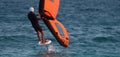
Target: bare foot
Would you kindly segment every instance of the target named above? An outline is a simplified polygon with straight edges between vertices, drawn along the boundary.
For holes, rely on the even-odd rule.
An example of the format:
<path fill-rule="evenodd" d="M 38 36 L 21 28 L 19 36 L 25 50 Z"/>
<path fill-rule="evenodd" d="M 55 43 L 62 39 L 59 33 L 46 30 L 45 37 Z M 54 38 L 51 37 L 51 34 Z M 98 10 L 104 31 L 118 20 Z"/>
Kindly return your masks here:
<path fill-rule="evenodd" d="M 45 43 L 51 40 L 42 40 L 39 42 L 44 43 Z"/>

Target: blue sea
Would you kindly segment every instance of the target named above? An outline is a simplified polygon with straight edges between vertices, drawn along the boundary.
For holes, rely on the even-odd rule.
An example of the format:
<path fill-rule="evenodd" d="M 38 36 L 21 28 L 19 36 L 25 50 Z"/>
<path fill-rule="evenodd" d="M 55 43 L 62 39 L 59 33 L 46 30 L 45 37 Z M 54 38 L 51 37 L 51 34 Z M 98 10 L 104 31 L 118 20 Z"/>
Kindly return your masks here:
<path fill-rule="evenodd" d="M 46 26 L 43 21 L 40 21 L 40 23 L 45 33 L 45 39 L 51 39 L 55 49 L 55 51 L 54 52 L 48 53 L 47 48 L 47 46 L 44 46 L 38 45 L 38 39 L 36 33 L 32 27 L 30 22 L 27 17 L 27 15 L 29 11 L 29 7 L 33 6 L 35 8 L 35 12 L 37 15 L 38 11 L 38 6 L 39 0 L 0 0 L 0 57 L 120 57 L 120 0 L 60 0 L 60 6 L 59 11 L 57 16 L 57 20 L 58 20 L 65 26 L 69 33 L 70 39 L 70 43 L 68 48 L 65 48 L 59 45 L 59 44 Z"/>

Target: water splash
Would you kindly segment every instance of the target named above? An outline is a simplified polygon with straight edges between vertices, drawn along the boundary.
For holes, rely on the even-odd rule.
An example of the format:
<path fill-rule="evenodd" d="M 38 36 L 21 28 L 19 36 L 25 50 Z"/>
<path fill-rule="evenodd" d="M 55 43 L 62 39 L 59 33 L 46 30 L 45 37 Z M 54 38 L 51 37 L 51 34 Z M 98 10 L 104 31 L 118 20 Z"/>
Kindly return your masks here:
<path fill-rule="evenodd" d="M 48 52 L 55 52 L 55 49 L 54 44 L 49 44 L 47 47 Z"/>

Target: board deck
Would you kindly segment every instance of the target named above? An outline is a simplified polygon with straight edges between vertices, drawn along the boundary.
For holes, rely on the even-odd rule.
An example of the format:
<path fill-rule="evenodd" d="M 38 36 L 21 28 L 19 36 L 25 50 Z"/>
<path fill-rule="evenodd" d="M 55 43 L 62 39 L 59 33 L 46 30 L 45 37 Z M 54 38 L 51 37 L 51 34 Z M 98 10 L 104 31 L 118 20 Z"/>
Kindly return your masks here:
<path fill-rule="evenodd" d="M 50 40 L 45 40 L 48 42 L 42 43 L 40 40 L 38 44 L 41 45 L 46 45 L 51 44 L 52 41 Z"/>

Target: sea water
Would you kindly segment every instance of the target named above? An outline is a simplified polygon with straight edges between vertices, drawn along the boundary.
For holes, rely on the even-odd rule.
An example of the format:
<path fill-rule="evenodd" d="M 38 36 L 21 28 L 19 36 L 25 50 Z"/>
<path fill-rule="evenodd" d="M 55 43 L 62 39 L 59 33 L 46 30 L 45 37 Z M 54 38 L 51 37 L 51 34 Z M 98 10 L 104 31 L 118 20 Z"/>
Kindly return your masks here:
<path fill-rule="evenodd" d="M 45 33 L 45 39 L 47 39 L 51 40 L 54 45 L 55 51 L 57 50 L 60 52 L 55 52 L 47 53 L 48 51 L 46 46 L 39 46 L 38 44 L 38 40 L 37 35 L 33 28 L 32 27 L 30 22 L 27 17 L 27 15 L 29 11 L 29 7 L 33 6 L 34 8 L 35 6 L 35 12 L 37 15 L 38 11 L 38 6 L 39 0 L 0 0 L 0 57 L 120 57 L 120 0 L 60 0 L 60 6 L 59 11 L 57 16 L 57 20 L 58 20 L 65 26 L 69 33 L 70 39 L 69 47 L 67 48 L 60 46 L 56 39 L 54 37 L 45 25 L 43 21 L 40 21 L 40 23 Z"/>

